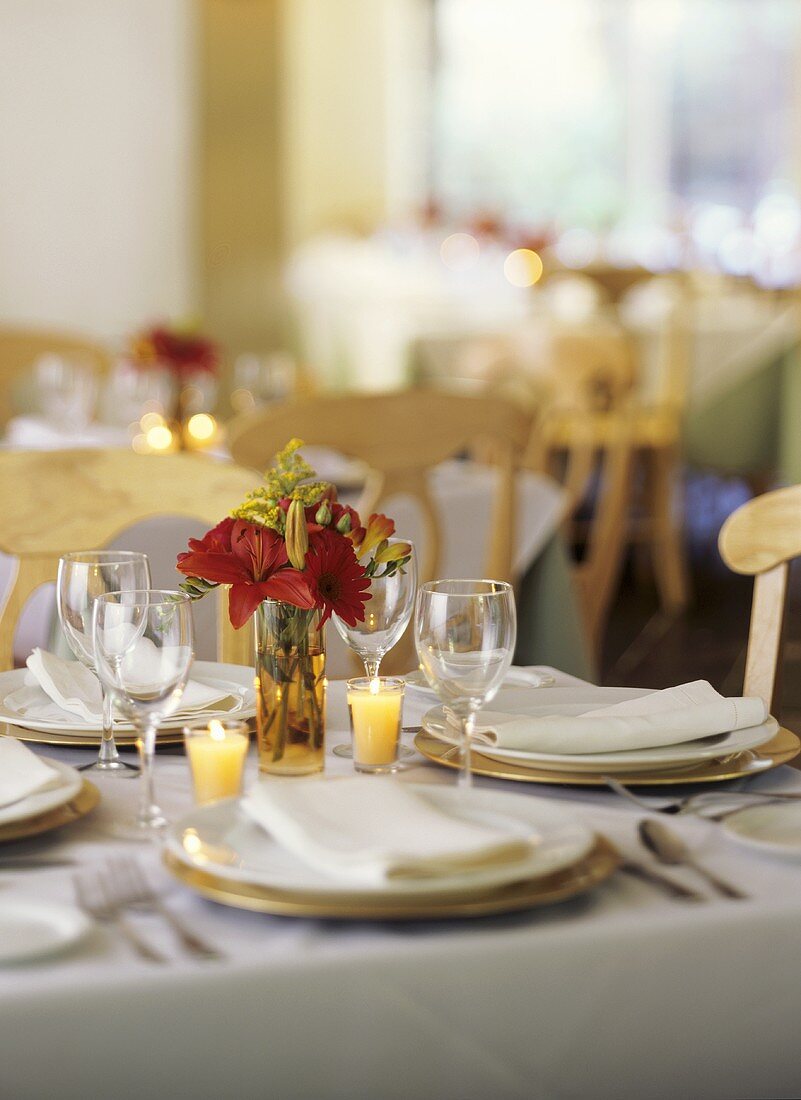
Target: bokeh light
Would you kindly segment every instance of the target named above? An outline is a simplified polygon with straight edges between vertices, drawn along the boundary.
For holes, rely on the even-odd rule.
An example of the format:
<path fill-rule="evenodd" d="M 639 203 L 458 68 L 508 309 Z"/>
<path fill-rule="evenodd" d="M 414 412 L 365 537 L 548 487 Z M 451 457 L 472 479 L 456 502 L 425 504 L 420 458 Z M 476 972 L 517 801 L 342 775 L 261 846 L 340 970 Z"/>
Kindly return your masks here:
<path fill-rule="evenodd" d="M 202 442 L 207 442 L 213 438 L 216 432 L 216 421 L 211 415 L 204 413 L 198 413 L 189 418 L 187 425 L 187 432 L 195 441 Z"/>
<path fill-rule="evenodd" d="M 145 434 L 147 444 L 153 451 L 166 451 L 171 448 L 173 441 L 173 434 L 170 428 L 164 423 L 160 423 L 148 429 Z"/>
<path fill-rule="evenodd" d="M 457 232 L 447 237 L 442 243 L 440 249 L 441 260 L 445 266 L 454 271 L 462 271 L 470 269 L 478 262 L 480 254 L 480 246 L 476 238 L 467 233 Z"/>
<path fill-rule="evenodd" d="M 504 273 L 508 281 L 514 286 L 524 288 L 535 285 L 541 277 L 543 272 L 543 263 L 538 253 L 530 249 L 522 248 L 513 251 L 507 256 L 504 265 Z"/>

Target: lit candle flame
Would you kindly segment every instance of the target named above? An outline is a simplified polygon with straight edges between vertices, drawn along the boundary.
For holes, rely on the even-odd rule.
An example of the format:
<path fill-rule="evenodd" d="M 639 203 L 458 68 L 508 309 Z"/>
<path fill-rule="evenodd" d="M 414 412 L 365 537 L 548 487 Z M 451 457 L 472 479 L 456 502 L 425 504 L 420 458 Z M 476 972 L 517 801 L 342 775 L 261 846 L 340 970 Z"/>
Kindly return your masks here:
<path fill-rule="evenodd" d="M 374 695 L 378 694 L 380 690 L 380 681 L 377 677 L 372 679 L 370 683 L 370 693 Z"/>
<path fill-rule="evenodd" d="M 216 741 L 224 741 L 226 736 L 225 730 L 221 722 L 216 719 L 212 719 L 209 725 L 209 732 L 212 739 Z"/>

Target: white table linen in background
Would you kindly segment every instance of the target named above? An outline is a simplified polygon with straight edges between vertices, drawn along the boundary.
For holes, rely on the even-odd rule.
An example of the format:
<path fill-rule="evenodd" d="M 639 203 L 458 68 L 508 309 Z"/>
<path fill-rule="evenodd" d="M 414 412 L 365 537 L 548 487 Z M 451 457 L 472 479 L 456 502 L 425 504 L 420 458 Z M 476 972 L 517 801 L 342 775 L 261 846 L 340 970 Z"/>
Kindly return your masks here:
<path fill-rule="evenodd" d="M 165 969 L 139 962 L 113 932 L 103 929 L 72 955 L 39 965 L 0 970 L 0 1093 L 16 1100 L 113 1096 L 115 1100 L 140 1100 L 146 1094 L 198 1100 L 286 1098 L 497 1100 L 673 1098 L 794 1097 L 801 1093 L 797 1030 L 801 1009 L 801 866 L 738 847 L 709 822 L 670 819 L 709 865 L 752 893 L 752 901 L 671 902 L 647 886 L 619 874 L 589 896 L 544 910 L 472 921 L 389 925 L 275 918 L 215 906 L 172 884 L 167 900 L 229 956 L 219 964 L 183 959 L 157 917 L 135 916 L 138 926 L 177 959 Z M 111 839 L 109 823 L 136 803 L 136 782 L 99 780 L 105 799 L 94 816 L 28 848 L 73 857 L 89 867 L 116 853 L 136 853 L 154 878 L 160 875 L 157 851 Z M 478 779 L 478 787 L 561 801 L 625 850 L 638 851 L 634 831 L 642 813 L 602 790 L 555 788 Z M 0 898 L 72 902 L 71 869 L 0 874 Z M 159 798 L 172 818 L 190 807 L 186 761 L 161 755 L 156 764 Z M 553 701 L 598 704 L 633 697 L 632 689 L 597 689 L 559 673 Z M 329 746 L 338 743 L 347 727 L 343 684 L 329 684 Z M 456 772 L 422 762 L 400 776 L 402 782 L 454 784 Z M 801 774 L 787 767 L 754 781 L 753 788 L 801 790 Z M 432 703 L 419 693 L 408 693 L 403 720 L 414 724 Z M 327 756 L 327 773 L 349 775 L 349 762 Z M 91 752 L 60 750 L 52 754 L 74 762 L 91 757 Z M 699 886 L 691 871 L 675 869 L 675 877 Z"/>

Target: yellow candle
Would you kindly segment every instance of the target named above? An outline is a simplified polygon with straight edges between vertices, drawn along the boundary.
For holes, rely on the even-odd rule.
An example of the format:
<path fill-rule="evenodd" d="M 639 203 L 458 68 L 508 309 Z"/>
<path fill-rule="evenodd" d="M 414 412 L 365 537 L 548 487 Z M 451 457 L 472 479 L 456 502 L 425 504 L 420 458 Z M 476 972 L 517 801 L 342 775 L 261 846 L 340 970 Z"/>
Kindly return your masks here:
<path fill-rule="evenodd" d="M 185 743 L 193 779 L 196 801 L 201 804 L 224 798 L 238 796 L 241 791 L 244 762 L 249 744 L 245 723 L 239 723 L 226 727 L 219 721 L 213 719 L 208 726 L 191 728 L 185 731 Z"/>
<path fill-rule="evenodd" d="M 400 730 L 404 683 L 399 680 L 376 678 L 372 680 L 361 679 L 349 681 L 347 694 L 353 739 L 353 757 L 357 770 L 384 770 L 396 762 Z"/>

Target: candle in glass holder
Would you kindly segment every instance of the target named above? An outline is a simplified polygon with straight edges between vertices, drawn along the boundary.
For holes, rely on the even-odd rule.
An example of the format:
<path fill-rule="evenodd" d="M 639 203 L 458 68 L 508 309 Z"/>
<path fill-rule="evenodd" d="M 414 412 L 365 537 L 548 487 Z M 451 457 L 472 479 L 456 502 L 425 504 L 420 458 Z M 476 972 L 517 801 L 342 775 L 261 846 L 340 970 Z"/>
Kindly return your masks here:
<path fill-rule="evenodd" d="M 397 763 L 403 698 L 405 685 L 403 680 L 391 678 L 358 678 L 347 681 L 347 696 L 352 732 L 354 765 L 357 771 L 375 773 L 393 771 Z"/>
<path fill-rule="evenodd" d="M 186 750 L 189 760 L 196 800 L 200 805 L 219 799 L 238 796 L 241 792 L 245 757 L 249 746 L 249 735 L 245 722 L 224 723 L 214 719 L 210 723 L 186 728 L 184 732 Z"/>

